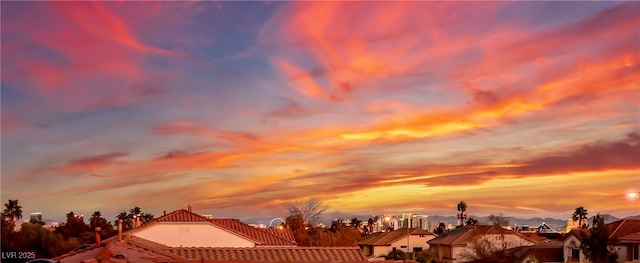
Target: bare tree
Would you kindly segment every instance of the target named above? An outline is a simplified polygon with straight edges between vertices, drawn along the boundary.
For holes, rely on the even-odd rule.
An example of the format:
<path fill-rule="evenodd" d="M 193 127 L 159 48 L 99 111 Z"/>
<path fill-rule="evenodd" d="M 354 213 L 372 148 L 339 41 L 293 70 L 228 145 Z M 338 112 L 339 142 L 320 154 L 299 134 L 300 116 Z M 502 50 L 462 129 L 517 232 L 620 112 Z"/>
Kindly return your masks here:
<path fill-rule="evenodd" d="M 314 197 L 307 199 L 290 201 L 285 204 L 291 215 L 298 216 L 304 220 L 304 223 L 315 224 L 320 217 L 322 213 L 328 209 L 328 206 L 324 204 L 320 199 Z"/>
<path fill-rule="evenodd" d="M 502 214 L 496 215 L 492 214 L 488 216 L 489 223 L 492 225 L 507 226 L 508 226 L 509 222 Z"/>
<path fill-rule="evenodd" d="M 502 262 L 505 258 L 505 251 L 512 248 L 533 245 L 533 243 L 522 238 L 513 232 L 498 226 L 493 226 L 494 231 L 475 235 L 467 245 L 467 249 L 456 256 L 464 262 L 479 260 L 483 259 L 485 260 L 489 259 L 498 262 Z"/>

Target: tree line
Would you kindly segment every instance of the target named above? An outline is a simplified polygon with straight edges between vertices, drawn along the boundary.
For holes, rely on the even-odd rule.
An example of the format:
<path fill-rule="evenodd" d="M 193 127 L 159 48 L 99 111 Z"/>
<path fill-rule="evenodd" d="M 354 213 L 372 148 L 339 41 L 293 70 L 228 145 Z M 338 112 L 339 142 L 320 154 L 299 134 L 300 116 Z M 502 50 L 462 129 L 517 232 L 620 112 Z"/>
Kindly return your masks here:
<path fill-rule="evenodd" d="M 154 219 L 153 214 L 143 213 L 139 207 L 135 207 L 129 210 L 129 212 L 124 211 L 119 214 L 112 223 L 102 216 L 101 211 L 95 211 L 86 224 L 83 216 L 75 214 L 72 210 L 66 214 L 66 221 L 58 226 L 50 228 L 45 228 L 45 222 L 32 219 L 28 222 L 22 223 L 19 231 L 14 231 L 17 222 L 23 218 L 23 211 L 17 200 L 10 200 L 4 204 L 5 208 L 0 220 L 2 225 L 1 240 L 2 250 L 7 252 L 14 251 L 35 252 L 37 258 L 52 258 L 64 254 L 81 247 L 95 243 L 95 230 L 99 227 L 101 240 L 111 237 L 117 234 L 117 223 L 119 219 L 123 219 L 123 232 L 133 228 L 136 217 L 143 224 Z"/>
<path fill-rule="evenodd" d="M 361 239 L 361 235 L 360 227 L 362 222 L 356 218 L 351 219 L 350 227 L 343 221 L 339 219 L 333 220 L 330 227 L 326 227 L 318 226 L 317 224 L 323 212 L 327 210 L 328 206 L 324 204 L 317 198 L 311 198 L 307 200 L 298 200 L 287 203 L 286 206 L 290 214 L 285 220 L 285 226 L 291 229 L 294 235 L 296 243 L 301 246 L 351 246 L 349 247 L 358 246 L 357 242 Z"/>
<path fill-rule="evenodd" d="M 52 258 L 69 252 L 83 246 L 95 243 L 95 229 L 100 228 L 99 234 L 102 240 L 117 235 L 117 225 L 119 220 L 123 221 L 123 232 L 133 228 L 136 220 L 143 224 L 154 219 L 152 214 L 145 213 L 138 207 L 119 213 L 112 223 L 102 216 L 101 211 L 95 211 L 89 219 L 88 225 L 84 220 L 84 216 L 77 215 L 72 211 L 66 214 L 66 222 L 54 228 L 44 228 L 45 223 L 33 219 L 22 224 L 19 231 L 14 231 L 17 222 L 23 217 L 22 209 L 17 200 L 9 200 L 4 204 L 5 208 L 1 216 L 2 230 L 2 251 L 34 251 L 38 258 Z M 369 218 L 367 229 L 361 226 L 362 221 L 357 218 L 351 219 L 350 225 L 339 219 L 333 220 L 329 227 L 320 226 L 316 225 L 323 214 L 329 207 L 316 198 L 306 200 L 289 202 L 286 205 L 289 213 L 283 226 L 291 229 L 298 246 L 357 246 L 362 236 L 370 232 L 375 219 Z M 588 228 L 588 211 L 583 207 L 577 207 L 572 216 L 573 220 L 578 221 L 579 234 L 582 239 L 581 251 L 593 262 L 615 262 L 617 255 L 610 244 L 613 240 L 608 240 L 609 230 L 606 226 L 603 217 L 599 214 L 594 217 L 591 229 Z M 462 200 L 457 206 L 458 212 L 459 226 L 475 225 L 479 222 L 466 214 L 467 204 Z M 490 215 L 490 220 L 493 225 L 508 226 L 508 221 L 501 215 Z M 476 259 L 496 255 L 501 251 L 489 251 L 492 253 L 473 253 Z M 433 232 L 437 234 L 443 234 L 447 231 L 444 223 L 440 223 Z"/>

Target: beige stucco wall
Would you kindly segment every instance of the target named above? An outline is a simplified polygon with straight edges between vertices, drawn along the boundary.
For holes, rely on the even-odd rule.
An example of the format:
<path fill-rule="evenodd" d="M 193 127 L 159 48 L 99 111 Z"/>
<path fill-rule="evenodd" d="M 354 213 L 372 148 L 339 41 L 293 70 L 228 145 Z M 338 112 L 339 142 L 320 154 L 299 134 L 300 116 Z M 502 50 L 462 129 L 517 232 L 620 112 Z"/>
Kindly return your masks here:
<path fill-rule="evenodd" d="M 422 238 L 418 235 L 411 235 L 409 238 L 409 248 L 402 248 L 402 246 L 407 246 L 407 238 L 403 238 L 398 240 L 394 242 L 389 246 L 373 246 L 373 255 L 375 256 L 386 255 L 392 251 L 394 247 L 398 250 L 405 252 L 413 252 L 413 247 L 422 247 L 423 250 L 429 250 L 429 246 L 426 242 L 436 237 L 432 235 L 424 235 Z"/>
<path fill-rule="evenodd" d="M 569 261 L 569 260 L 571 256 L 571 250 L 574 248 L 580 249 L 581 240 L 578 240 L 575 236 L 571 236 L 563 241 L 563 257 L 565 262 L 577 262 L 575 261 Z M 579 259 L 578 263 L 584 263 L 588 262 L 586 259 L 585 255 L 581 252 L 580 251 Z"/>
<path fill-rule="evenodd" d="M 617 262 L 620 263 L 640 263 L 640 259 L 638 260 L 626 260 L 628 255 L 627 254 L 627 246 L 621 245 L 617 246 L 614 246 L 614 248 L 617 252 L 618 256 Z"/>
<path fill-rule="evenodd" d="M 392 251 L 392 247 L 390 246 L 374 246 L 373 249 L 373 256 L 385 256 L 390 252 Z"/>
<path fill-rule="evenodd" d="M 407 238 L 400 239 L 395 242 L 391 244 L 391 247 L 396 247 L 396 249 L 401 250 L 405 252 L 413 252 L 413 248 L 416 247 L 421 247 L 423 251 L 424 250 L 429 250 L 429 246 L 426 242 L 436 237 L 432 235 L 423 235 L 423 238 L 418 235 L 411 235 L 409 238 L 409 245 L 408 249 L 406 248 L 401 248 L 401 246 L 407 246 Z"/>
<path fill-rule="evenodd" d="M 255 247 L 256 243 L 226 231 L 208 223 L 163 223 L 153 225 L 132 234 L 133 235 L 158 243 L 173 247 Z"/>

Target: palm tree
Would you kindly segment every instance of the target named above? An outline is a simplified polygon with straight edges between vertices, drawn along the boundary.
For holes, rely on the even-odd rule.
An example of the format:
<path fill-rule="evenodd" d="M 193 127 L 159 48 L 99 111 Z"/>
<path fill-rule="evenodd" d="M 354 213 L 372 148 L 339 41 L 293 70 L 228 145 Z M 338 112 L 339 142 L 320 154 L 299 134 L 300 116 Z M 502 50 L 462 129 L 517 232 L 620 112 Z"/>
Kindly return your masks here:
<path fill-rule="evenodd" d="M 92 214 L 92 218 L 101 218 L 101 213 L 100 211 L 96 211 Z"/>
<path fill-rule="evenodd" d="M 587 219 L 588 212 L 585 208 L 581 206 L 576 208 L 572 216 L 572 218 L 575 222 L 577 219 L 578 223 L 579 229 L 582 229 L 587 227 L 583 226 L 582 221 L 583 219 Z"/>
<path fill-rule="evenodd" d="M 122 212 L 116 216 L 117 220 L 114 222 L 116 226 L 117 224 L 118 226 L 118 220 L 123 220 L 123 230 L 125 230 L 125 231 L 132 228 L 133 224 L 133 223 L 129 215 L 126 211 L 124 211 Z"/>
<path fill-rule="evenodd" d="M 467 206 L 465 202 L 464 201 L 460 201 L 460 203 L 458 203 L 457 207 L 459 214 L 458 212 L 458 217 L 460 220 L 461 226 L 464 226 L 465 224 L 465 220 L 466 216 L 465 212 L 467 208 Z"/>
<path fill-rule="evenodd" d="M 139 217 L 142 224 L 144 224 L 153 220 L 155 215 L 146 213 L 141 213 Z"/>
<path fill-rule="evenodd" d="M 18 200 L 13 200 L 9 199 L 7 203 L 3 204 L 5 205 L 5 209 L 3 214 L 5 218 L 8 218 L 11 222 L 11 224 L 12 230 L 15 225 L 15 221 L 20 219 L 23 217 L 22 214 L 22 207 L 18 204 Z"/>
<path fill-rule="evenodd" d="M 92 229 L 93 229 L 98 226 L 102 223 L 106 223 L 106 219 L 102 218 L 101 216 L 101 212 L 99 211 L 95 211 L 92 215 L 90 219 L 90 225 Z"/>
<path fill-rule="evenodd" d="M 135 207 L 131 209 L 130 210 L 131 216 L 139 216 L 142 212 L 141 213 L 141 208 L 136 206 L 137 207 Z"/>

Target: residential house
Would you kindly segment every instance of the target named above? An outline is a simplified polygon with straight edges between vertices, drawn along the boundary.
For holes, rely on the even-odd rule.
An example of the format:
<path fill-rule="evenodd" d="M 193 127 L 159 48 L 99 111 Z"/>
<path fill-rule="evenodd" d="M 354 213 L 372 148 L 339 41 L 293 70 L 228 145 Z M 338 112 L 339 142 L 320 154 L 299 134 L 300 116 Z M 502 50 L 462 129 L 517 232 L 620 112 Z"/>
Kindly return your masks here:
<path fill-rule="evenodd" d="M 252 227 L 243 223 L 236 219 L 209 219 L 187 210 L 181 209 L 165 215 L 157 219 L 152 223 L 131 230 L 128 234 L 171 247 L 246 247 L 269 246 L 296 246 L 293 240 L 276 235 L 259 228 Z M 286 231 L 290 232 L 290 229 L 277 229 L 282 231 Z"/>
<path fill-rule="evenodd" d="M 609 232 L 608 243 L 613 246 L 614 249 L 618 255 L 617 263 L 630 262 L 640 262 L 640 219 L 622 219 L 605 225 L 609 228 Z M 578 263 L 589 262 L 580 249 L 581 244 L 583 239 L 580 231 L 576 230 L 571 230 L 564 239 L 564 257 L 566 262 L 576 262 Z"/>
<path fill-rule="evenodd" d="M 521 254 L 515 253 L 509 254 L 513 257 L 513 262 L 522 263 L 561 263 L 565 262 L 563 255 L 563 251 L 562 249 L 563 245 L 562 241 L 554 240 L 536 244 L 532 246 L 526 247 L 519 247 L 511 249 L 514 251 L 521 251 Z"/>
<path fill-rule="evenodd" d="M 574 229 L 568 232 L 562 239 L 563 243 L 563 254 L 564 262 L 569 262 L 582 263 L 586 262 L 586 258 L 584 254 L 581 250 L 580 246 L 582 242 L 582 235 L 580 234 L 580 230 Z"/>
<path fill-rule="evenodd" d="M 59 263 L 78 262 L 122 263 L 127 262 L 143 263 L 160 262 L 222 262 L 226 263 L 241 262 L 311 262 L 315 263 L 336 262 L 348 262 L 359 263 L 366 262 L 366 258 L 360 249 L 356 247 L 298 247 L 293 239 L 293 235 L 289 229 L 283 229 L 271 230 L 255 228 L 243 223 L 236 219 L 211 219 L 196 214 L 189 210 L 182 209 L 162 216 L 148 223 L 108 239 L 96 242 L 96 246 L 72 252 L 53 259 Z"/>
<path fill-rule="evenodd" d="M 429 241 L 430 249 L 431 254 L 437 257 L 438 262 L 445 263 L 453 263 L 470 261 L 479 256 L 478 254 L 483 254 L 483 251 L 488 252 L 495 252 L 504 251 L 512 248 L 526 246 L 532 246 L 538 243 L 537 241 L 529 238 L 517 232 L 505 229 L 497 225 L 491 226 L 475 225 L 460 227 L 441 236 Z"/>
<path fill-rule="evenodd" d="M 624 219 L 607 224 L 610 232 L 609 241 L 614 247 L 618 254 L 618 263 L 627 262 L 640 262 L 640 219 Z"/>
<path fill-rule="evenodd" d="M 362 237 L 358 244 L 366 256 L 372 257 L 386 255 L 390 252 L 395 249 L 407 252 L 418 252 L 424 250 L 428 250 L 429 246 L 426 242 L 436 237 L 436 235 L 420 228 L 405 228 L 392 231 L 373 233 Z"/>

